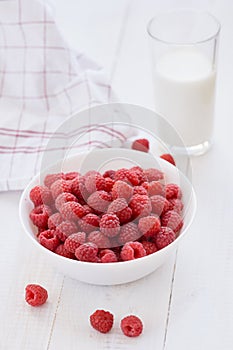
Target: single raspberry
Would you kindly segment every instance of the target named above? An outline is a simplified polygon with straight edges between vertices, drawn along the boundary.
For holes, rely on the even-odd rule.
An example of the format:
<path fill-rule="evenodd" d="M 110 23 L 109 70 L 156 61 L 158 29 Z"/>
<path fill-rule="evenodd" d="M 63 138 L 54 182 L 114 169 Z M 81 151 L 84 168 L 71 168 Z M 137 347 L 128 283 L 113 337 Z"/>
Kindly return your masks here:
<path fill-rule="evenodd" d="M 120 180 L 114 183 L 112 190 L 112 195 L 113 199 L 122 198 L 126 199 L 127 202 L 132 196 L 133 194 L 133 187 L 126 183 Z"/>
<path fill-rule="evenodd" d="M 75 255 L 67 250 L 64 245 L 63 243 L 61 244 L 56 248 L 55 253 L 66 258 L 73 259 L 75 259 Z"/>
<path fill-rule="evenodd" d="M 120 221 L 120 224 L 123 224 L 129 221 L 131 221 L 130 220 L 132 213 L 132 209 L 128 207 L 128 205 L 125 199 L 123 198 L 117 198 L 109 205 L 107 213 L 110 214 L 116 214 Z"/>
<path fill-rule="evenodd" d="M 52 251 L 56 251 L 55 250 L 58 246 L 60 243 L 60 241 L 56 234 L 56 231 L 54 230 L 47 230 L 40 233 L 38 239 L 39 239 L 39 243 L 46 248 Z"/>
<path fill-rule="evenodd" d="M 133 194 L 146 195 L 148 194 L 147 190 L 142 186 L 141 185 L 139 186 L 135 186 L 134 189 Z"/>
<path fill-rule="evenodd" d="M 81 175 L 80 174 L 80 173 L 73 171 L 75 172 L 70 172 L 63 174 L 62 178 L 65 180 L 72 180 Z"/>
<path fill-rule="evenodd" d="M 52 216 L 52 212 L 50 208 L 46 205 L 42 204 L 34 208 L 30 213 L 30 218 L 34 225 L 40 228 L 47 228 L 48 223 L 48 219 L 51 214 Z"/>
<path fill-rule="evenodd" d="M 51 186 L 51 192 L 54 199 L 54 200 L 62 193 L 67 192 L 71 192 L 71 181 L 67 181 L 63 179 L 58 179 L 60 180 L 56 180 Z"/>
<path fill-rule="evenodd" d="M 58 225 L 56 229 L 56 233 L 58 237 L 61 241 L 65 241 L 67 238 L 67 237 L 76 232 L 77 232 L 77 227 L 75 223 L 70 221 L 64 221 L 59 225 Z"/>
<path fill-rule="evenodd" d="M 112 329 L 114 318 L 112 314 L 110 312 L 102 310 L 96 310 L 90 317 L 90 323 L 93 328 L 102 333 L 107 333 Z"/>
<path fill-rule="evenodd" d="M 32 306 L 38 306 L 42 305 L 46 302 L 48 298 L 48 294 L 46 289 L 39 285 L 35 284 L 30 284 L 26 286 L 25 291 L 25 299 L 28 304 Z"/>
<path fill-rule="evenodd" d="M 179 214 L 181 214 L 182 211 L 184 206 L 181 200 L 179 199 L 173 198 L 169 200 L 169 201 L 171 205 L 171 210 L 173 210 L 177 212 Z"/>
<path fill-rule="evenodd" d="M 64 243 L 64 248 L 71 253 L 75 253 L 75 251 L 80 245 L 85 243 L 86 241 L 86 233 L 84 232 L 76 232 L 78 233 L 74 233 L 67 237 L 67 238 Z"/>
<path fill-rule="evenodd" d="M 129 337 L 135 337 L 139 336 L 142 332 L 143 330 L 143 326 L 142 322 L 138 317 L 133 315 L 129 315 L 121 320 L 121 329 L 124 334 L 125 335 Z"/>
<path fill-rule="evenodd" d="M 155 195 L 151 197 L 150 197 L 152 208 L 152 212 L 157 215 L 159 216 L 164 213 L 171 209 L 171 205 L 168 200 L 164 197 L 159 195 Z"/>
<path fill-rule="evenodd" d="M 72 201 L 73 202 L 67 202 L 62 205 L 60 209 L 60 212 L 62 216 L 65 220 L 74 220 L 74 221 L 79 219 L 86 215 L 87 212 L 86 211 L 84 207 L 80 204 L 76 202 Z"/>
<path fill-rule="evenodd" d="M 165 186 L 165 191 L 166 197 L 168 200 L 171 199 L 175 198 L 176 199 L 181 199 L 182 195 L 182 193 L 180 187 L 176 184 L 175 184 L 170 183 Z"/>
<path fill-rule="evenodd" d="M 114 179 L 115 181 L 119 181 L 120 180 L 128 183 L 129 182 L 128 177 L 129 173 L 129 169 L 123 168 L 119 168 L 121 169 L 116 170 L 114 177 Z"/>
<path fill-rule="evenodd" d="M 78 223 L 82 231 L 86 232 L 84 233 L 89 233 L 99 228 L 99 224 L 100 220 L 99 216 L 91 213 L 86 215 L 83 218 L 78 221 Z"/>
<path fill-rule="evenodd" d="M 109 237 L 113 237 L 117 235 L 119 233 L 120 229 L 120 222 L 118 217 L 114 214 L 104 214 L 101 219 L 100 222 L 100 229 L 103 234 Z"/>
<path fill-rule="evenodd" d="M 60 179 L 62 179 L 63 175 L 63 173 L 58 173 L 54 174 L 47 174 L 44 180 L 44 185 L 49 188 L 50 188 L 52 184 L 56 181 Z"/>
<path fill-rule="evenodd" d="M 139 151 L 148 153 L 149 152 L 150 144 L 149 146 L 149 141 L 146 139 L 139 139 L 135 140 L 132 144 L 132 149 L 137 150 Z"/>
<path fill-rule="evenodd" d="M 113 181 L 115 178 L 115 170 L 108 170 L 104 172 L 103 177 L 106 178 L 111 178 Z"/>
<path fill-rule="evenodd" d="M 175 211 L 167 211 L 166 213 L 162 215 L 161 220 L 161 225 L 165 227 L 169 227 L 176 233 L 178 233 L 183 226 L 183 220 L 179 214 Z"/>
<path fill-rule="evenodd" d="M 55 229 L 56 229 L 57 226 L 63 221 L 62 217 L 60 213 L 55 213 L 51 215 L 48 219 L 48 228 L 52 230 Z"/>
<path fill-rule="evenodd" d="M 138 177 L 138 179 L 140 183 L 140 186 L 143 182 L 147 181 L 147 177 L 145 176 L 144 171 L 141 167 L 137 166 L 135 166 L 131 168 L 130 171 L 135 173 L 135 171 Z"/>
<path fill-rule="evenodd" d="M 171 154 L 164 154 L 159 157 L 167 161 L 173 165 L 176 166 L 175 160 L 174 159 Z"/>
<path fill-rule="evenodd" d="M 123 247 L 121 251 L 121 257 L 123 261 L 133 260 L 139 258 L 146 256 L 146 252 L 143 246 L 140 242 L 134 241 L 136 242 L 127 242 Z"/>
<path fill-rule="evenodd" d="M 63 204 L 71 201 L 76 202 L 78 201 L 76 197 L 72 194 L 67 192 L 63 192 L 65 193 L 61 193 L 56 199 L 55 202 L 55 206 L 58 211 L 60 211 L 61 207 Z"/>
<path fill-rule="evenodd" d="M 85 186 L 87 190 L 90 194 L 97 191 L 104 190 L 106 189 L 106 186 L 105 179 L 101 174 L 97 173 L 93 174 L 91 174 L 86 177 L 85 180 Z"/>
<path fill-rule="evenodd" d="M 108 177 L 106 178 L 105 179 L 105 188 L 106 192 L 111 192 L 114 184 L 115 182 L 114 180 L 109 177 Z"/>
<path fill-rule="evenodd" d="M 131 222 L 121 226 L 120 232 L 118 237 L 118 241 L 120 245 L 123 245 L 128 242 L 134 241 L 140 237 L 141 235 L 136 224 Z"/>
<path fill-rule="evenodd" d="M 42 205 L 43 204 L 50 205 L 52 201 L 52 197 L 51 192 L 48 187 L 42 186 L 34 186 L 36 187 L 32 188 L 29 195 L 31 200 L 34 204 L 36 206 Z"/>
<path fill-rule="evenodd" d="M 176 236 L 174 232 L 171 228 L 167 227 L 161 227 L 161 229 L 159 233 L 158 233 L 156 237 L 156 241 L 155 242 L 158 249 L 161 249 L 165 247 L 171 243 L 175 240 Z"/>
<path fill-rule="evenodd" d="M 146 255 L 149 255 L 154 253 L 158 250 L 156 244 L 153 242 L 148 241 L 144 240 L 142 241 L 141 242 L 141 243 L 143 246 L 146 252 Z"/>
<path fill-rule="evenodd" d="M 110 243 L 109 238 L 105 236 L 102 232 L 98 231 L 92 231 L 88 236 L 87 241 L 93 243 L 99 248 L 106 248 L 110 247 Z"/>
<path fill-rule="evenodd" d="M 159 181 L 153 181 L 148 183 L 148 187 L 147 192 L 148 190 L 148 196 L 159 195 L 165 196 L 165 189 L 163 184 Z"/>
<path fill-rule="evenodd" d="M 96 191 L 89 196 L 87 200 L 88 205 L 92 208 L 97 212 L 104 213 L 102 212 L 107 212 L 108 207 L 112 199 L 112 195 L 104 191 Z"/>
<path fill-rule="evenodd" d="M 135 194 L 137 195 L 133 195 L 130 201 L 129 206 L 132 210 L 132 217 L 134 218 L 146 216 L 150 215 L 152 209 L 151 204 L 151 202 L 147 195 L 141 195 Z"/>
<path fill-rule="evenodd" d="M 164 173 L 161 171 L 155 168 L 149 168 L 144 170 L 144 174 L 148 182 L 162 180 L 164 179 Z"/>
<path fill-rule="evenodd" d="M 117 262 L 118 260 L 116 255 L 113 250 L 109 249 L 104 249 L 99 252 L 99 256 L 102 263 L 110 263 Z"/>
<path fill-rule="evenodd" d="M 134 186 L 137 186 L 141 184 L 141 180 L 142 178 L 141 173 L 135 170 L 129 169 L 127 177 L 128 181 Z"/>
<path fill-rule="evenodd" d="M 88 262 L 98 262 L 99 260 L 97 256 L 98 250 L 98 246 L 93 243 L 84 243 L 77 248 L 75 252 L 75 255 L 78 260 Z"/>
<path fill-rule="evenodd" d="M 78 199 L 81 204 L 81 201 L 85 201 L 85 203 L 87 199 L 89 195 L 89 194 L 85 186 L 85 177 L 81 176 L 78 176 L 71 180 L 71 193 L 75 195 Z"/>
<path fill-rule="evenodd" d="M 160 220 L 158 217 L 154 216 L 148 216 L 139 219 L 138 228 L 142 235 L 147 239 L 153 238 L 160 230 L 161 224 L 160 225 Z"/>

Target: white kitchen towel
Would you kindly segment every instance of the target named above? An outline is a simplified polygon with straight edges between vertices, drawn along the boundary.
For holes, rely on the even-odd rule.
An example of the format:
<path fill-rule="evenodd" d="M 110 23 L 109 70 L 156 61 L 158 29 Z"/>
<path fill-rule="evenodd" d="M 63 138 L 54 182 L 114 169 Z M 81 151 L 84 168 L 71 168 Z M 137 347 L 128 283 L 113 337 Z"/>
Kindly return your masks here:
<path fill-rule="evenodd" d="M 0 122 L 0 191 L 22 189 L 31 177 L 40 170 L 41 158 L 46 151 L 52 152 L 56 150 L 56 142 L 54 149 L 48 149 L 47 145 L 51 136 L 60 139 L 66 135 L 66 130 L 61 134 L 61 126 L 58 132 L 54 134 L 58 127 L 71 115 L 78 111 L 94 105 L 111 102 L 113 98 L 110 85 L 106 81 L 101 69 L 84 54 L 70 49 L 60 33 L 50 10 L 49 6 L 38 0 L 10 0 L 0 2 L 0 111 L 1 115 Z M 106 126 L 100 128 L 91 124 L 89 119 L 81 123 L 85 131 L 85 138 L 80 141 L 80 147 L 108 147 L 114 138 L 115 144 L 119 146 L 125 142 L 127 135 L 126 127 L 119 126 L 118 128 Z"/>

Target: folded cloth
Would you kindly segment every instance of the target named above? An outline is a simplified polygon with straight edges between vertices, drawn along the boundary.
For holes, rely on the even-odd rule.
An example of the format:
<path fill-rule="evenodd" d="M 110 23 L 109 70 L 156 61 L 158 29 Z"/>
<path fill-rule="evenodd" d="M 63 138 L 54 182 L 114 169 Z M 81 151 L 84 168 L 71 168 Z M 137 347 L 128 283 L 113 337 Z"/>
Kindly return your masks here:
<path fill-rule="evenodd" d="M 113 100 L 111 88 L 98 65 L 90 60 L 85 54 L 70 49 L 60 33 L 52 15 L 49 6 L 37 0 L 12 0 L 0 2 L 0 111 L 1 115 L 0 128 L 0 191 L 22 189 L 31 177 L 40 170 L 41 157 L 47 150 L 47 144 L 51 136 L 61 138 L 61 127 L 56 135 L 57 128 L 71 115 L 78 111 L 97 104 L 107 103 Z M 109 145 L 109 141 L 115 140 L 114 145 L 121 146 L 125 141 L 127 136 L 125 127 L 116 128 L 105 126 L 97 129 L 92 136 L 93 126 L 87 118 L 86 123 L 82 120 L 82 127 L 85 131 L 86 139 L 80 142 L 80 147 L 105 147 Z"/>

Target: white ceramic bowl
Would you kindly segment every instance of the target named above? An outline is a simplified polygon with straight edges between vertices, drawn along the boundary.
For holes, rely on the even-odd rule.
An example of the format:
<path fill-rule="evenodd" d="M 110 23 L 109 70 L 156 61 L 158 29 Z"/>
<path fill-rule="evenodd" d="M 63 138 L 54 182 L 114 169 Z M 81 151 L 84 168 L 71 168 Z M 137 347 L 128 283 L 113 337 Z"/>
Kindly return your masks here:
<path fill-rule="evenodd" d="M 184 226 L 178 238 L 168 246 L 158 252 L 142 258 L 130 261 L 104 264 L 82 262 L 65 258 L 54 253 L 48 250 L 38 243 L 35 234 L 35 230 L 29 218 L 29 214 L 33 207 L 29 197 L 29 193 L 32 188 L 40 183 L 41 176 L 40 174 L 32 179 L 22 194 L 19 207 L 19 214 L 22 225 L 27 236 L 33 243 L 35 249 L 39 250 L 44 259 L 44 264 L 46 269 L 47 264 L 52 265 L 59 271 L 75 279 L 88 283 L 102 285 L 112 285 L 130 282 L 141 278 L 151 273 L 159 267 L 171 254 L 175 250 L 177 245 L 188 232 L 196 211 L 196 197 L 194 191 L 190 182 L 178 169 L 162 159 L 154 157 L 145 153 L 132 150 L 120 149 L 106 149 L 102 150 L 96 150 L 89 153 L 78 154 L 67 159 L 63 162 L 62 169 L 60 164 L 56 164 L 45 173 L 76 171 L 81 171 L 81 173 L 94 169 L 102 172 L 110 168 L 115 169 L 122 167 L 131 167 L 135 165 L 139 165 L 144 168 L 159 167 L 166 175 L 166 182 L 176 183 L 180 185 L 183 193 L 184 211 Z"/>

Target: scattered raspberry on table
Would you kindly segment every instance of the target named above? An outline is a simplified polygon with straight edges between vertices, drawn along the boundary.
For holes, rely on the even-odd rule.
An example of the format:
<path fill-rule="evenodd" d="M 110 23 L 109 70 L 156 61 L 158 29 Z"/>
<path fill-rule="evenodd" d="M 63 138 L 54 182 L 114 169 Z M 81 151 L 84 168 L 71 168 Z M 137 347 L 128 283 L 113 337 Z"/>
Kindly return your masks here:
<path fill-rule="evenodd" d="M 111 330 L 113 325 L 114 319 L 113 315 L 108 311 L 100 310 L 96 310 L 90 317 L 90 323 L 93 328 L 98 331 L 102 333 L 107 333 Z"/>
<path fill-rule="evenodd" d="M 121 320 L 121 329 L 124 334 L 125 335 L 129 337 L 137 337 L 142 333 L 143 329 L 143 324 L 139 317 L 133 315 L 129 315 Z"/>
<path fill-rule="evenodd" d="M 48 296 L 47 290 L 41 286 L 36 284 L 30 284 L 26 286 L 25 291 L 25 299 L 28 304 L 35 307 L 35 306 L 39 306 L 44 304 L 47 300 Z"/>

